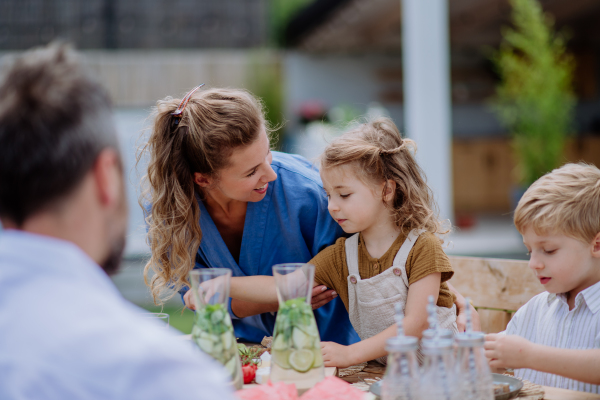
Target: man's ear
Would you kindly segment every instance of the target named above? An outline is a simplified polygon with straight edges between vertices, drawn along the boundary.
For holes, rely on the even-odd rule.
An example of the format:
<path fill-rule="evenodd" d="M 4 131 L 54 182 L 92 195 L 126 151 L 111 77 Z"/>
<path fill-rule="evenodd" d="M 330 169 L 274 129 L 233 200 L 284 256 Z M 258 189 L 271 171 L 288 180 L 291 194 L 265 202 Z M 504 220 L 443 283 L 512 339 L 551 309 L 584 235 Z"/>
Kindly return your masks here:
<path fill-rule="evenodd" d="M 396 183 L 395 181 L 390 179 L 384 184 L 384 188 L 383 199 L 386 202 L 392 201 L 394 198 L 394 196 L 396 188 Z"/>
<path fill-rule="evenodd" d="M 599 232 L 592 241 L 592 254 L 595 258 L 596 257 L 600 258 L 600 232 Z"/>
<path fill-rule="evenodd" d="M 194 172 L 194 183 L 203 188 L 205 188 L 211 186 L 213 182 L 212 178 L 198 172 Z"/>
<path fill-rule="evenodd" d="M 95 179 L 100 201 L 103 205 L 112 206 L 120 201 L 122 195 L 121 191 L 124 191 L 123 182 L 123 176 L 120 157 L 119 153 L 114 149 L 108 148 L 101 151 L 97 158 L 93 167 L 93 174 Z"/>

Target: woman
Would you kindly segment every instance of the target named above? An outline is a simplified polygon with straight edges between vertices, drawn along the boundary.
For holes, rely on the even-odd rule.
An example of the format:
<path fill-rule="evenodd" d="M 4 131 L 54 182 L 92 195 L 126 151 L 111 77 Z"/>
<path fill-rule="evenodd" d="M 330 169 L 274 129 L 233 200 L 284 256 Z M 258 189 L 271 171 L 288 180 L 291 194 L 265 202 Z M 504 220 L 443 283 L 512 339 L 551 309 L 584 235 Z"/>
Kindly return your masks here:
<path fill-rule="evenodd" d="M 307 262 L 323 248 L 333 243 L 343 232 L 328 213 L 327 202 L 317 170 L 302 157 L 270 151 L 268 129 L 260 102 L 247 91 L 230 89 L 214 89 L 199 91 L 197 87 L 180 100 L 168 98 L 158 102 L 153 128 L 145 149 L 150 155 L 147 179 L 148 186 L 146 201 L 152 205 L 147 214 L 148 234 L 152 255 L 145 269 L 145 277 L 156 302 L 164 290 L 174 289 L 183 294 L 188 288 L 187 276 L 191 269 L 222 267 L 231 269 L 234 276 L 271 275 L 273 264 L 289 262 Z M 313 290 L 313 307 L 322 340 L 348 345 L 360 340 L 351 325 L 344 306 L 335 293 L 321 286 Z M 260 342 L 264 336 L 272 335 L 277 304 L 258 304 L 232 300 L 229 305 L 236 336 L 244 341 Z M 149 284 L 147 278 L 151 269 L 155 273 Z M 189 295 L 183 298 L 192 309 Z"/>

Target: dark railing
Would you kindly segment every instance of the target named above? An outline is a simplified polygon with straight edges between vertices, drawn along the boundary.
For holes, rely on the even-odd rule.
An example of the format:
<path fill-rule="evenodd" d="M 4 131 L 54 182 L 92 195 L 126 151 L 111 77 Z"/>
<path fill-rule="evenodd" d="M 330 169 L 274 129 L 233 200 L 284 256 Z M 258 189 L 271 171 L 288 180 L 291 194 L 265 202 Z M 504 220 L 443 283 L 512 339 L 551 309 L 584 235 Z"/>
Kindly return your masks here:
<path fill-rule="evenodd" d="M 89 49 L 184 48 L 242 48 L 262 46 L 267 42 L 267 0 L 0 0 L 0 50 L 23 49 L 47 43 L 53 39 L 60 38 L 71 41 L 79 48 Z"/>

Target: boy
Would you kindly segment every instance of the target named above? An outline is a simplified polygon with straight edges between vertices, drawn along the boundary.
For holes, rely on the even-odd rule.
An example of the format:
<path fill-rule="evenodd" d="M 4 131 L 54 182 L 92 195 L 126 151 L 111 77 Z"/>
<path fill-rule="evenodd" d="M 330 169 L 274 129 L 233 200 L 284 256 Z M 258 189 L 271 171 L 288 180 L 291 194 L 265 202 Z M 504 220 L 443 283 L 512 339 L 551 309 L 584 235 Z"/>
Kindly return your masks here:
<path fill-rule="evenodd" d="M 566 165 L 547 174 L 535 182 L 526 192 L 520 201 L 515 212 L 514 221 L 530 254 L 529 265 L 547 291 L 536 296 L 518 310 L 508 325 L 505 334 L 487 335 L 485 344 L 486 354 L 492 368 L 515 368 L 515 376 L 543 385 L 600 394 L 600 170 L 594 166 L 581 163 Z"/>

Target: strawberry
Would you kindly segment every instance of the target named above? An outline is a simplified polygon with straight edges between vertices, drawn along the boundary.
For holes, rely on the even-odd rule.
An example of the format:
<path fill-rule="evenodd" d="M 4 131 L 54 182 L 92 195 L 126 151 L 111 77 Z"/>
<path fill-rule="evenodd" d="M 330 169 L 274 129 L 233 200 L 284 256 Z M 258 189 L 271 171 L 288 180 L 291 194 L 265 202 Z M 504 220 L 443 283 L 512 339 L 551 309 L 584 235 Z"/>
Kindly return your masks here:
<path fill-rule="evenodd" d="M 244 384 L 248 384 L 254 381 L 254 380 L 256 376 L 257 365 L 253 363 L 250 363 L 242 366 L 243 380 Z"/>

